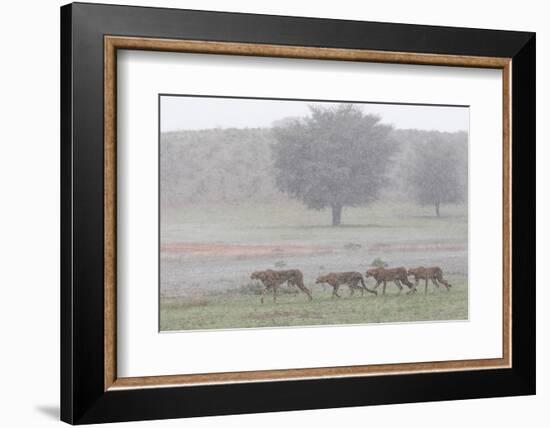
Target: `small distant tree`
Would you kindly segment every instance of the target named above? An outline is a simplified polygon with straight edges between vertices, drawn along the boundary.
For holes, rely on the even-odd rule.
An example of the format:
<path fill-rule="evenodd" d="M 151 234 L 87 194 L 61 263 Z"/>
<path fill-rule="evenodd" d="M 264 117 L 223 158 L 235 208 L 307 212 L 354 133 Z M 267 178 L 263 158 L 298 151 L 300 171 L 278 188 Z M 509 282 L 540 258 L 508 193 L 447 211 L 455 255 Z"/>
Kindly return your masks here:
<path fill-rule="evenodd" d="M 440 205 L 447 203 L 459 203 L 465 198 L 466 186 L 463 181 L 464 173 L 461 169 L 465 168 L 465 162 L 455 141 L 446 140 L 442 135 L 434 134 L 429 136 L 425 142 L 415 145 L 408 176 L 408 182 L 413 198 L 422 205 L 433 205 L 436 217 L 440 217 Z"/>
<path fill-rule="evenodd" d="M 291 197 L 302 201 L 308 208 L 320 210 L 327 207 L 332 210 L 332 225 L 337 226 L 341 224 L 342 207 L 363 205 L 375 200 L 386 181 L 386 174 L 390 159 L 396 148 L 391 136 L 392 126 L 380 124 L 380 117 L 364 113 L 358 106 L 351 104 L 342 104 L 336 107 L 326 107 L 310 106 L 311 115 L 305 118 L 286 121 L 280 126 L 275 126 L 273 131 L 276 141 L 273 148 L 277 187 Z"/>
<path fill-rule="evenodd" d="M 388 266 L 388 263 L 386 262 L 382 259 L 378 257 L 377 256 L 370 264 L 370 266 L 375 267 L 380 267 L 384 268 Z"/>

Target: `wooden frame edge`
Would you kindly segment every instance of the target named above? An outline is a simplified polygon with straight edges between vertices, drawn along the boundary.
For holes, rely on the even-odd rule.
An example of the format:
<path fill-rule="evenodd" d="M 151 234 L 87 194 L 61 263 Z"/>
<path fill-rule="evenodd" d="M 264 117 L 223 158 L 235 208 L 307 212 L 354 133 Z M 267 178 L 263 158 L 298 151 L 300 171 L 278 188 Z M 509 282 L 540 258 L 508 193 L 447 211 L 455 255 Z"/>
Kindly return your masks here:
<path fill-rule="evenodd" d="M 104 330 L 104 389 L 106 390 L 115 382 L 117 370 L 116 357 L 116 226 L 116 168 L 116 53 L 116 47 L 105 39 L 104 48 L 104 175 Z"/>
<path fill-rule="evenodd" d="M 417 373 L 459 371 L 506 368 L 507 364 L 503 357 L 499 359 L 465 360 L 434 362 L 349 366 L 316 368 L 272 370 L 199 374 L 135 377 L 119 378 L 110 386 L 109 390 L 179 386 L 193 386 L 214 384 L 241 383 L 269 381 L 291 381 L 307 379 L 339 378 L 352 377 L 361 377 L 381 375 L 397 375 Z"/>
<path fill-rule="evenodd" d="M 511 173 L 511 89 L 512 75 L 511 58 L 431 54 L 297 46 L 150 38 L 136 37 L 104 36 L 104 244 L 104 390 L 143 388 L 271 381 L 287 381 L 305 379 L 371 376 L 415 373 L 510 368 L 512 360 L 511 311 Z M 117 49 L 161 51 L 192 53 L 351 61 L 502 69 L 503 75 L 503 354 L 502 358 L 413 363 L 254 371 L 142 377 L 117 378 L 116 357 L 116 55 Z"/>
<path fill-rule="evenodd" d="M 503 120 L 502 124 L 503 128 L 503 215 L 502 221 L 503 237 L 503 314 L 503 358 L 506 362 L 508 368 L 512 367 L 512 208 L 512 128 L 512 61 L 510 58 L 504 66 L 502 70 L 503 92 Z"/>
<path fill-rule="evenodd" d="M 417 53 L 338 48 L 331 48 L 300 46 L 226 42 L 186 40 L 136 37 L 104 36 L 105 45 L 115 49 L 145 50 L 205 54 L 216 54 L 265 57 L 280 57 L 284 58 L 374 62 L 423 65 L 437 65 L 484 68 L 504 68 L 509 62 L 510 58 Z"/>

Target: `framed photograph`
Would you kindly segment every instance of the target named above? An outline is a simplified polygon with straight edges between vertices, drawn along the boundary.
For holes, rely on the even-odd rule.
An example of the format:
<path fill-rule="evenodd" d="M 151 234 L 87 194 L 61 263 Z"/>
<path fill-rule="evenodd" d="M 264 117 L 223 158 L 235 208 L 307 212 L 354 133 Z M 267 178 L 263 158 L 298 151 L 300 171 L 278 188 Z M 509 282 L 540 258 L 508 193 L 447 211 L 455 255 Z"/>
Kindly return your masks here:
<path fill-rule="evenodd" d="M 61 420 L 75 424 L 535 394 L 535 37 L 534 33 L 75 3 L 61 8 L 61 223 Z"/>

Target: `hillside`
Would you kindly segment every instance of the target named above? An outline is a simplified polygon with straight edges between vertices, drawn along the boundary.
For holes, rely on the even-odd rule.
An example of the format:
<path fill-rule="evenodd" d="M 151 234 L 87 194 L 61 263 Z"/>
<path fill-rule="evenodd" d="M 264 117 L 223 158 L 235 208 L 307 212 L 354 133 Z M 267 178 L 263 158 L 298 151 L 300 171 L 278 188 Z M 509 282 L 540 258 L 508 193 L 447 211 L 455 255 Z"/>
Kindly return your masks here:
<path fill-rule="evenodd" d="M 170 132 L 161 134 L 161 202 L 164 207 L 175 207 L 193 204 L 213 203 L 268 202 L 286 201 L 286 197 L 275 186 L 272 155 L 270 146 L 276 143 L 271 133 L 271 128 L 246 128 L 244 129 L 211 129 L 207 130 Z M 394 163 L 390 173 L 391 178 L 390 185 L 384 195 L 389 198 L 401 197 L 406 194 L 406 183 L 403 172 L 414 153 L 414 144 L 421 143 L 431 133 L 439 134 L 449 141 L 456 142 L 463 159 L 467 161 L 467 136 L 466 132 L 450 133 L 439 133 L 435 131 L 407 130 L 393 130 L 393 137 L 398 141 L 400 149 L 394 159 Z M 467 162 L 463 162 L 462 175 L 465 184 L 467 179 Z"/>

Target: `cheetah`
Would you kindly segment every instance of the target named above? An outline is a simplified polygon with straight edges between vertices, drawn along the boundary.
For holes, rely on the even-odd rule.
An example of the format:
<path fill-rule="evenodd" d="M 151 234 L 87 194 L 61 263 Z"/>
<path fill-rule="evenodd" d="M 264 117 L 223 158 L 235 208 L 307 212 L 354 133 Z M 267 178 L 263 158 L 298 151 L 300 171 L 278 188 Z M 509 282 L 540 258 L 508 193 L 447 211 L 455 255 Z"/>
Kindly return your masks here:
<path fill-rule="evenodd" d="M 433 284 L 437 287 L 439 287 L 440 283 L 444 285 L 449 292 L 451 284 L 446 281 L 443 277 L 442 269 L 438 266 L 426 268 L 422 266 L 415 268 L 410 268 L 407 272 L 408 276 L 414 276 L 416 287 L 418 284 L 420 279 L 425 279 L 425 294 L 427 294 L 428 284 L 428 280 L 431 280 Z"/>
<path fill-rule="evenodd" d="M 261 295 L 261 303 L 264 304 L 264 297 L 267 292 L 272 290 L 274 302 L 276 302 L 277 294 L 277 288 L 281 285 L 287 282 L 289 286 L 293 285 L 297 287 L 308 296 L 308 298 L 311 302 L 312 298 L 310 290 L 304 285 L 302 272 L 296 269 L 286 270 L 280 270 L 278 271 L 269 269 L 262 271 L 256 271 L 251 274 L 250 278 L 253 280 L 260 280 L 265 287 Z"/>
<path fill-rule="evenodd" d="M 401 283 L 403 283 L 409 287 L 408 294 L 416 292 L 416 288 L 414 284 L 409 281 L 407 275 L 407 271 L 404 267 L 390 268 L 380 267 L 375 268 L 371 268 L 366 271 L 366 278 L 372 277 L 376 280 L 375 291 L 383 282 L 383 290 L 382 294 L 385 294 L 386 286 L 387 281 L 392 281 L 399 289 L 399 295 L 403 289 Z"/>
<path fill-rule="evenodd" d="M 363 297 L 365 289 L 368 292 L 376 295 L 377 292 L 366 287 L 362 274 L 358 272 L 340 272 L 336 273 L 332 272 L 318 277 L 315 284 L 327 283 L 333 287 L 332 298 L 337 297 L 341 297 L 338 293 L 339 285 L 348 285 L 350 292 L 351 297 L 356 289 L 361 291 Z M 361 286 L 357 285 L 361 282 Z"/>

